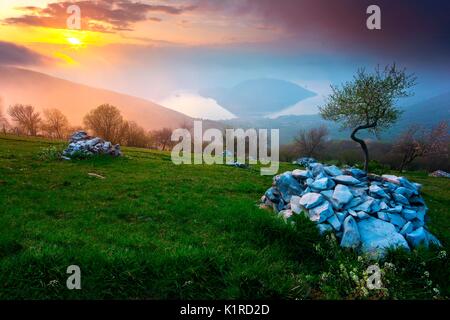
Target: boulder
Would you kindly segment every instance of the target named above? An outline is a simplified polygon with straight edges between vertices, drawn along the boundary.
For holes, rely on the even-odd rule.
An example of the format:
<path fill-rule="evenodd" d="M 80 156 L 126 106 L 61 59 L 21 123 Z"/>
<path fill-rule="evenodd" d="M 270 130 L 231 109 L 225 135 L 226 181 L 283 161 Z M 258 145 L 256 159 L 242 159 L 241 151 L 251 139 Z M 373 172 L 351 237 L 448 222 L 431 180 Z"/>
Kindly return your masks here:
<path fill-rule="evenodd" d="M 314 222 L 321 223 L 325 221 L 334 214 L 334 212 L 331 205 L 328 201 L 324 200 L 321 204 L 312 208 L 308 211 L 308 213 L 310 220 Z"/>
<path fill-rule="evenodd" d="M 399 185 L 400 183 L 399 178 L 397 176 L 393 175 L 388 175 L 384 174 L 386 175 L 382 175 L 382 179 L 385 181 L 395 184 Z"/>
<path fill-rule="evenodd" d="M 368 196 L 366 200 L 362 203 L 357 206 L 352 208 L 352 210 L 357 211 L 362 211 L 369 212 L 370 210 L 370 208 L 375 199 L 371 197 Z"/>
<path fill-rule="evenodd" d="M 410 204 L 407 198 L 401 194 L 397 193 L 393 193 L 393 196 L 396 202 L 404 205 L 409 206 Z"/>
<path fill-rule="evenodd" d="M 313 208 L 319 205 L 324 202 L 325 199 L 324 198 L 321 194 L 311 192 L 302 196 L 300 201 L 299 204 L 304 207 L 304 208 L 309 209 Z"/>
<path fill-rule="evenodd" d="M 414 193 L 414 190 L 404 187 L 398 187 L 395 191 L 395 193 L 402 195 L 406 198 L 410 198 Z"/>
<path fill-rule="evenodd" d="M 301 157 L 294 161 L 293 163 L 296 164 L 306 167 L 311 163 L 316 163 L 317 161 L 316 159 L 309 157 Z"/>
<path fill-rule="evenodd" d="M 408 244 L 403 236 L 397 232 L 393 224 L 371 217 L 370 218 L 362 220 L 357 223 L 361 239 L 361 249 L 363 253 L 365 253 L 374 258 L 379 258 L 385 255 L 387 249 L 392 248 L 402 248 L 409 250 Z"/>
<path fill-rule="evenodd" d="M 400 230 L 407 222 L 407 220 L 403 219 L 401 215 L 397 214 L 393 214 L 389 213 L 389 222 L 395 226 L 397 226 Z"/>
<path fill-rule="evenodd" d="M 346 175 L 347 174 L 349 174 L 357 178 L 357 179 L 361 179 L 367 176 L 367 172 L 363 170 L 356 168 L 349 168 L 345 170 Z"/>
<path fill-rule="evenodd" d="M 309 178 L 312 178 L 312 174 L 309 172 L 311 171 L 305 170 L 296 169 L 292 171 L 292 173 L 293 177 L 297 179 L 305 180 Z"/>
<path fill-rule="evenodd" d="M 414 227 L 413 226 L 413 225 L 409 220 L 402 228 L 400 232 L 400 235 L 401 233 L 404 237 L 407 234 L 412 232 Z"/>
<path fill-rule="evenodd" d="M 405 177 L 401 177 L 399 178 L 398 178 L 400 185 L 413 191 L 413 194 L 417 195 L 418 194 L 418 190 L 417 187 L 406 178 Z"/>
<path fill-rule="evenodd" d="M 277 188 L 281 194 L 282 198 L 287 202 L 289 202 L 291 198 L 292 195 L 301 195 L 303 189 L 302 187 L 297 180 L 293 177 L 291 172 L 286 172 L 277 176 L 275 179 L 275 184 Z"/>
<path fill-rule="evenodd" d="M 427 235 L 424 228 L 422 227 L 421 227 L 410 233 L 406 234 L 406 238 L 409 244 L 413 247 L 417 247 L 421 245 L 428 247 L 429 243 L 429 241 Z"/>
<path fill-rule="evenodd" d="M 322 235 L 328 232 L 332 232 L 333 231 L 333 227 L 330 225 L 326 223 L 319 223 L 321 224 L 317 224 L 317 228 L 319 229 L 319 233 Z"/>
<path fill-rule="evenodd" d="M 380 210 L 377 214 L 379 220 L 380 219 L 384 221 L 389 222 L 390 220 L 389 214 L 385 212 L 381 211 Z"/>
<path fill-rule="evenodd" d="M 414 220 L 412 219 L 418 218 L 418 213 L 415 211 L 411 209 L 403 209 L 401 212 L 402 217 L 406 220 L 409 221 Z"/>
<path fill-rule="evenodd" d="M 332 198 L 337 204 L 340 208 L 347 204 L 353 199 L 353 195 L 348 187 L 344 185 L 340 184 L 339 184 L 335 187 Z"/>
<path fill-rule="evenodd" d="M 340 176 L 333 177 L 333 179 L 336 183 L 340 184 L 349 185 L 355 185 L 360 183 L 360 181 L 352 176 L 348 175 L 338 175 Z"/>
<path fill-rule="evenodd" d="M 290 201 L 291 209 L 294 213 L 298 214 L 302 212 L 302 208 L 300 204 L 301 197 L 299 196 L 292 196 Z"/>
<path fill-rule="evenodd" d="M 350 248 L 355 248 L 359 247 L 360 243 L 360 235 L 359 231 L 358 226 L 355 220 L 352 216 L 346 216 L 348 217 L 344 220 L 343 227 L 343 232 L 342 239 L 340 245 L 341 247 Z"/>
<path fill-rule="evenodd" d="M 371 185 L 369 188 L 370 193 L 372 197 L 385 198 L 389 198 L 389 197 L 383 189 L 377 185 Z"/>
<path fill-rule="evenodd" d="M 337 216 L 335 215 L 337 214 L 334 214 L 328 218 L 327 221 L 333 228 L 335 231 L 339 231 L 341 227 L 341 222 Z"/>
<path fill-rule="evenodd" d="M 266 191 L 265 195 L 271 202 L 278 203 L 280 199 L 280 194 L 276 188 L 272 187 Z"/>
<path fill-rule="evenodd" d="M 318 179 L 317 179 L 309 186 L 314 190 L 319 191 L 326 190 L 331 188 L 335 185 L 333 181 L 333 180 L 330 179 L 326 177 Z"/>
<path fill-rule="evenodd" d="M 320 163 L 310 163 L 308 167 L 309 170 L 315 178 L 317 176 L 320 174 L 324 173 L 323 165 Z"/>
<path fill-rule="evenodd" d="M 324 167 L 324 171 L 330 176 L 336 176 L 343 175 L 343 173 L 337 166 L 331 165 L 333 166 L 326 166 Z"/>

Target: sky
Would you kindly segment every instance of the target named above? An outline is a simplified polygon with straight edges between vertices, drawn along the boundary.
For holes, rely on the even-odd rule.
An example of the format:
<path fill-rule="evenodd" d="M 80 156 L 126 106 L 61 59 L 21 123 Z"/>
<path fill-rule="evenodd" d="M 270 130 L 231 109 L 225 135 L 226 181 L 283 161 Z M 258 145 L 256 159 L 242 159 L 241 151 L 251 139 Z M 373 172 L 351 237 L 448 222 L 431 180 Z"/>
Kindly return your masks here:
<path fill-rule="evenodd" d="M 212 100 L 197 95 L 199 90 L 210 87 L 231 87 L 245 80 L 261 78 L 272 78 L 290 81 L 316 92 L 319 96 L 301 102 L 273 115 L 315 113 L 324 96 L 330 91 L 330 85 L 350 80 L 358 67 L 374 68 L 378 64 L 382 65 L 394 62 L 417 75 L 416 99 L 423 99 L 450 90 L 450 1 L 442 0 L 427 1 L 417 0 L 281 0 L 277 1 L 269 0 L 100 0 L 96 1 L 18 0 L 1 0 L 0 5 L 0 64 L 27 68 L 81 83 L 129 94 L 148 99 L 190 115 L 214 119 L 227 118 L 234 116 Z M 367 6 L 377 4 L 381 10 L 381 30 L 369 30 L 366 26 Z M 67 29 L 67 8 L 73 4 L 79 5 L 81 17 L 81 30 Z"/>

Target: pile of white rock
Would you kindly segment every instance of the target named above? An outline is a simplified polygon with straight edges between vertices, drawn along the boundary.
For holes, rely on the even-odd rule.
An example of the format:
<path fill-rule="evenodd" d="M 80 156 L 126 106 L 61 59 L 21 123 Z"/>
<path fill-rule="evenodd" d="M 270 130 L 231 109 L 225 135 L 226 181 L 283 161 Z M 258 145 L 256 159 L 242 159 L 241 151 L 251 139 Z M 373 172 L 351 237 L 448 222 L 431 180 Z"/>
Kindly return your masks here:
<path fill-rule="evenodd" d="M 307 166 L 311 163 L 316 163 L 317 161 L 317 160 L 311 157 L 301 157 L 294 161 L 293 160 L 293 164 L 298 164 L 298 165 L 306 167 Z"/>
<path fill-rule="evenodd" d="M 435 171 L 429 174 L 429 176 L 436 177 L 450 178 L 450 173 L 448 173 L 442 170 L 438 170 L 436 171 Z"/>
<path fill-rule="evenodd" d="M 63 157 L 67 159 L 78 156 L 89 156 L 103 154 L 114 156 L 120 156 L 122 155 L 119 144 L 114 145 L 110 142 L 102 139 L 98 137 L 93 137 L 89 136 L 86 132 L 82 131 L 77 131 L 70 138 L 68 147 L 63 151 Z"/>
<path fill-rule="evenodd" d="M 320 233 L 334 232 L 342 247 L 351 248 L 358 250 L 375 258 L 379 258 L 383 256 L 388 248 L 402 247 L 408 250 L 421 245 L 427 246 L 431 243 L 440 245 L 439 240 L 426 229 L 426 214 L 428 209 L 420 193 L 421 185 L 410 181 L 404 177 L 389 175 L 376 176 L 356 168 L 341 169 L 335 166 L 326 166 L 319 163 L 310 163 L 305 170 L 298 169 L 275 176 L 273 180 L 273 186 L 267 190 L 261 200 L 264 207 L 271 207 L 288 222 L 296 214 L 304 214 L 312 221 L 316 223 Z"/>

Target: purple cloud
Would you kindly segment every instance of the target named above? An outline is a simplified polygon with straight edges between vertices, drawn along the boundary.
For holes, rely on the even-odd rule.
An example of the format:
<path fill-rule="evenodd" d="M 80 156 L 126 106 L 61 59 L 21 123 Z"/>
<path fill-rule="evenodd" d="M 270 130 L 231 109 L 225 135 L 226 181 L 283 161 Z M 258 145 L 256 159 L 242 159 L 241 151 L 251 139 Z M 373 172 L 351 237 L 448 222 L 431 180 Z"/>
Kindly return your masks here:
<path fill-rule="evenodd" d="M 129 31 L 133 30 L 132 25 L 137 22 L 144 21 L 161 21 L 160 17 L 147 17 L 151 13 L 160 13 L 174 15 L 178 15 L 196 8 L 192 5 L 177 6 L 165 5 L 155 5 L 125 0 L 101 0 L 95 1 L 82 0 L 78 1 L 67 1 L 50 3 L 44 8 L 29 6 L 17 8 L 25 13 L 21 16 L 3 19 L 3 23 L 15 25 L 15 24 L 58 28 L 66 28 L 66 23 L 67 15 L 66 10 L 68 6 L 75 4 L 80 7 L 82 15 L 82 28 L 88 30 L 104 32 L 119 31 Z M 108 27 L 99 24 L 98 22 L 107 23 Z"/>
<path fill-rule="evenodd" d="M 12 43 L 0 41 L 0 65 L 13 65 L 22 66 L 39 65 L 44 64 L 48 62 L 49 58 L 41 55 L 25 47 L 17 45 Z"/>

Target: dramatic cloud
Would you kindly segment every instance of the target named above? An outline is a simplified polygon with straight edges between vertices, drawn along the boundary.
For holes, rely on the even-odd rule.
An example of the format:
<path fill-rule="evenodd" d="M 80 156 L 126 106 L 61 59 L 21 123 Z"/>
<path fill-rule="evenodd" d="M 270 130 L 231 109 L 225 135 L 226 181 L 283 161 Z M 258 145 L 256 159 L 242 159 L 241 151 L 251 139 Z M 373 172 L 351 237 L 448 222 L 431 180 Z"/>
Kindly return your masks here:
<path fill-rule="evenodd" d="M 321 0 L 285 0 L 281 1 L 265 0 L 231 0 L 223 1 L 193 0 L 192 4 L 196 5 L 199 12 L 219 12 L 227 16 L 233 16 L 237 20 L 257 21 L 262 27 L 271 28 L 278 28 L 282 30 L 285 38 L 290 38 L 292 41 L 285 41 L 287 47 L 307 45 L 311 48 L 313 44 L 323 47 L 343 48 L 347 50 L 364 49 L 372 51 L 383 50 L 400 51 L 412 54 L 416 51 L 428 51 L 437 50 L 443 55 L 442 50 L 449 54 L 450 48 L 450 0 L 437 0 L 430 2 L 419 0 L 341 0 L 337 1 Z M 377 4 L 381 9 L 382 30 L 369 30 L 366 28 L 367 6 Z"/>
<path fill-rule="evenodd" d="M 161 5 L 155 5 L 125 0 L 102 0 L 92 1 L 83 0 L 79 1 L 66 1 L 49 3 L 46 8 L 42 8 L 31 6 L 17 8 L 25 13 L 21 16 L 4 19 L 2 23 L 16 25 L 14 24 L 59 28 L 66 28 L 67 10 L 68 6 L 75 4 L 79 6 L 81 10 L 82 20 L 82 29 L 103 32 L 120 31 L 131 31 L 134 23 L 147 20 L 159 22 L 162 19 L 158 17 L 149 17 L 148 14 L 153 13 L 159 13 L 173 15 L 178 15 L 184 12 L 194 10 L 196 6 L 190 5 L 181 6 Z"/>
<path fill-rule="evenodd" d="M 47 62 L 48 58 L 45 57 L 25 47 L 17 45 L 12 43 L 0 41 L 0 65 L 11 65 L 22 66 L 39 65 L 43 64 Z"/>

